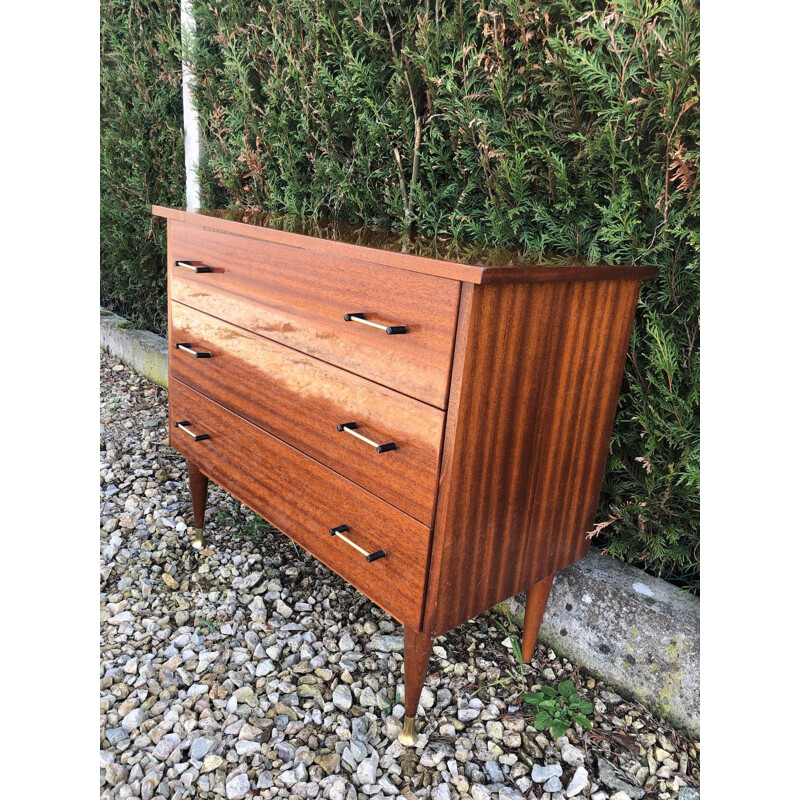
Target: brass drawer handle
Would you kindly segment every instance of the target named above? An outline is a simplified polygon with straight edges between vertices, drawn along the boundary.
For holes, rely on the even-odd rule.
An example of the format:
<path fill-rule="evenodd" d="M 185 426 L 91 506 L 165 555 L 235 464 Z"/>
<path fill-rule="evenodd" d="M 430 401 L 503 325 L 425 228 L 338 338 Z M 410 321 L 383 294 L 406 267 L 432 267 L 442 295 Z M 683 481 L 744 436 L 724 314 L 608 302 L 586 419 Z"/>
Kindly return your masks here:
<path fill-rule="evenodd" d="M 196 358 L 211 358 L 211 352 L 201 352 L 195 351 L 191 349 L 191 343 L 176 343 L 174 347 L 188 353 Z"/>
<path fill-rule="evenodd" d="M 211 438 L 209 434 L 196 434 L 187 429 L 191 424 L 190 422 L 185 420 L 180 422 L 175 422 L 174 427 L 179 429 L 191 436 L 194 441 L 198 441 L 207 440 Z"/>
<path fill-rule="evenodd" d="M 358 427 L 356 422 L 347 422 L 349 423 L 338 424 L 336 429 L 340 432 L 344 431 L 375 448 L 378 454 L 397 449 L 396 443 L 392 442 L 384 444 L 379 444 L 356 432 L 355 429 Z"/>
<path fill-rule="evenodd" d="M 183 267 L 192 271 L 196 273 L 209 273 L 213 272 L 213 268 L 209 266 L 198 265 L 194 264 L 184 261 L 175 261 L 175 266 Z"/>
<path fill-rule="evenodd" d="M 356 544 L 343 534 L 349 530 L 349 526 L 345 525 L 340 525 L 329 530 L 330 536 L 337 536 L 366 557 L 366 561 L 370 563 L 379 559 L 386 557 L 386 552 L 382 549 L 376 551 L 372 553 L 368 553 L 367 551 Z"/>
<path fill-rule="evenodd" d="M 407 327 L 403 325 L 388 326 L 365 319 L 365 313 L 361 312 L 357 313 L 348 313 L 344 315 L 345 321 L 353 321 L 383 330 L 388 334 L 403 334 L 407 333 Z"/>

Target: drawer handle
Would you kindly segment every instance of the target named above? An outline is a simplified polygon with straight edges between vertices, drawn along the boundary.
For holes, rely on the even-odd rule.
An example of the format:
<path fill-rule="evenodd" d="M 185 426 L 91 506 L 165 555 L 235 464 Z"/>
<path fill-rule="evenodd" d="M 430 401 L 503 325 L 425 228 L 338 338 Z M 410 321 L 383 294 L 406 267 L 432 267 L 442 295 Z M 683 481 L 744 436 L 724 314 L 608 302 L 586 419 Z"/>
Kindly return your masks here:
<path fill-rule="evenodd" d="M 183 431 L 190 436 L 191 436 L 194 441 L 198 441 L 207 440 L 211 438 L 209 434 L 196 434 L 187 429 L 192 424 L 188 421 L 182 421 L 174 423 L 174 427 L 179 429 Z"/>
<path fill-rule="evenodd" d="M 407 327 L 403 325 L 389 326 L 384 325 L 371 321 L 365 319 L 365 314 L 360 312 L 358 313 L 348 313 L 344 315 L 345 321 L 353 321 L 383 330 L 388 334 L 403 334 L 407 333 Z"/>
<path fill-rule="evenodd" d="M 349 530 L 349 526 L 345 525 L 340 525 L 329 530 L 330 536 L 337 536 L 366 557 L 366 561 L 370 563 L 380 559 L 386 557 L 386 552 L 382 549 L 376 551 L 372 553 L 368 553 L 367 551 L 356 544 L 343 534 Z"/>
<path fill-rule="evenodd" d="M 193 264 L 185 261 L 175 261 L 175 266 L 183 267 L 192 271 L 196 273 L 209 273 L 213 272 L 213 268 L 209 266 L 205 266 Z"/>
<path fill-rule="evenodd" d="M 397 446 L 393 441 L 385 444 L 379 444 L 356 432 L 355 429 L 358 427 L 356 422 L 347 422 L 349 423 L 338 424 L 336 429 L 340 432 L 344 431 L 375 448 L 378 454 L 389 451 L 396 450 Z"/>
<path fill-rule="evenodd" d="M 196 358 L 211 358 L 211 352 L 201 352 L 195 351 L 191 349 L 191 343 L 176 343 L 174 347 L 188 353 Z"/>

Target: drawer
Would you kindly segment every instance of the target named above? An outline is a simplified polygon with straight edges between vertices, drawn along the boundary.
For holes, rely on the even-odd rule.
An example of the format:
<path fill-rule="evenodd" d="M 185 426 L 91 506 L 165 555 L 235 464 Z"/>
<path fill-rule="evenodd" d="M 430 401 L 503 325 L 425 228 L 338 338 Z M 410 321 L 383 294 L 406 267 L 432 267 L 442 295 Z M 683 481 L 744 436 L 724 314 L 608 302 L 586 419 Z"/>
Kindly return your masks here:
<path fill-rule="evenodd" d="M 440 408 L 446 405 L 460 286 L 456 281 L 201 228 L 172 220 L 169 229 L 170 298 Z M 365 321 L 405 330 L 389 336 L 383 328 L 372 327 L 355 317 L 345 320 L 346 314 L 363 314 Z M 175 265 L 179 261 L 209 270 L 196 272 L 192 268 Z"/>
<path fill-rule="evenodd" d="M 430 529 L 343 477 L 174 379 L 169 387 L 170 443 L 219 485 L 279 529 L 371 599 L 401 623 L 420 627 L 429 547 Z M 330 529 L 346 525 L 344 535 L 370 555 L 383 549 L 385 556 L 371 561 L 342 538 L 329 534 Z"/>
<path fill-rule="evenodd" d="M 171 303 L 170 376 L 186 384 L 377 495 L 427 525 L 431 524 L 437 484 L 439 455 L 445 412 L 331 365 L 175 302 Z M 376 444 L 395 444 L 395 449 L 382 448 L 382 452 L 338 426 L 355 421 L 355 431 Z M 207 354 L 211 357 L 196 357 L 193 353 Z"/>

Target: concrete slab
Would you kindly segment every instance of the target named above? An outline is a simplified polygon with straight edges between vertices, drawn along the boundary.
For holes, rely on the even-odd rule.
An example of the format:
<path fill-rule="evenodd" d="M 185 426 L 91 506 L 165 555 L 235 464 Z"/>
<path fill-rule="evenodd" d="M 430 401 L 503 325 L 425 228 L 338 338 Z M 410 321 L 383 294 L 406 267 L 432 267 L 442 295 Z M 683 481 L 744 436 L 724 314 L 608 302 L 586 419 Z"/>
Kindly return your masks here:
<path fill-rule="evenodd" d="M 108 310 L 100 308 L 100 341 L 102 347 L 138 372 L 165 388 L 168 386 L 167 347 L 166 339 L 151 332 L 132 329 L 128 321 Z"/>
<path fill-rule="evenodd" d="M 592 548 L 588 556 L 576 564 L 560 572 L 555 578 L 538 640 L 613 687 L 623 697 L 641 702 L 671 724 L 697 740 L 700 734 L 699 685 L 699 599 L 683 592 L 674 586 Z M 524 612 L 524 595 L 520 595 L 503 604 L 521 628 Z"/>

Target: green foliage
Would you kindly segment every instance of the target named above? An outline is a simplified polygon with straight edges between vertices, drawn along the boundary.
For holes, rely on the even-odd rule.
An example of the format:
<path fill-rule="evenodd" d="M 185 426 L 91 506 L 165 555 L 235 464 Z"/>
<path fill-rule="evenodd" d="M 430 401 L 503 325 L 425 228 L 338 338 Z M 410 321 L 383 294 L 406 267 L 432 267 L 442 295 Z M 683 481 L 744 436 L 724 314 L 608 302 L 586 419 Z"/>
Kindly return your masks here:
<path fill-rule="evenodd" d="M 151 220 L 150 204 L 181 205 L 185 204 L 182 121 L 179 2 L 101 0 L 101 302 L 138 325 L 164 333 L 166 326 L 165 226 Z"/>
<path fill-rule="evenodd" d="M 592 702 L 581 700 L 572 681 L 567 680 L 560 683 L 557 691 L 548 686 L 542 686 L 540 690 L 534 693 L 526 693 L 521 695 L 521 700 L 539 709 L 534 721 L 534 727 L 538 730 L 544 730 L 549 729 L 554 739 L 561 737 L 572 724 L 577 723 L 587 730 L 593 725 L 586 715 L 594 713 L 594 706 Z"/>
<path fill-rule="evenodd" d="M 597 542 L 611 553 L 694 590 L 699 576 L 699 174 L 699 3 L 690 0 L 410 2 L 363 0 L 287 0 L 260 5 L 237 0 L 196 0 L 200 36 L 191 56 L 198 77 L 197 102 L 206 142 L 201 179 L 207 204 L 336 217 L 428 233 L 444 233 L 502 245 L 521 243 L 533 253 L 578 255 L 590 262 L 654 263 L 662 267 L 659 278 L 643 286 L 596 527 Z"/>
<path fill-rule="evenodd" d="M 262 518 L 252 512 L 245 506 L 233 507 L 232 514 L 221 508 L 217 512 L 217 526 L 231 529 L 234 539 L 246 539 L 259 544 L 268 534 L 276 529 Z"/>

